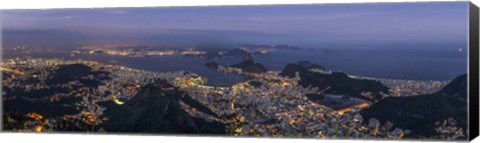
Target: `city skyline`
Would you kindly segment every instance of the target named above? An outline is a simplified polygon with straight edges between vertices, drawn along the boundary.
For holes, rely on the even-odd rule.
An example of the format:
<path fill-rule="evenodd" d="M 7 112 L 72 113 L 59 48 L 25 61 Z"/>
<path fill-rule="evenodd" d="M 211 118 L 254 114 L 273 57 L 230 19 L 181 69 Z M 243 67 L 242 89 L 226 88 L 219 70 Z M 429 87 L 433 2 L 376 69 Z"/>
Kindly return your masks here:
<path fill-rule="evenodd" d="M 12 10 L 2 11 L 2 63 L 2 130 L 9 132 L 72 132 L 114 134 L 120 133 L 151 134 L 186 134 L 255 137 L 275 137 L 373 139 L 465 140 L 470 137 L 468 117 L 468 58 L 468 2 L 440 2 L 436 3 L 379 3 L 357 4 L 291 5 L 184 7 L 126 8 L 28 10 Z"/>

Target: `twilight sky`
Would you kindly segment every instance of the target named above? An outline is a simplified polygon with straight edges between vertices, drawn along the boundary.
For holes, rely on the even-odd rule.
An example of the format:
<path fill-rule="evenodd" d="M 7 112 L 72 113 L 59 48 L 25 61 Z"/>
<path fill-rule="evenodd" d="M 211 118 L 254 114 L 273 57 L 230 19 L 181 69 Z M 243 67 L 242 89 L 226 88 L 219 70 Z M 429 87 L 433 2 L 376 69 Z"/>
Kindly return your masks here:
<path fill-rule="evenodd" d="M 67 31 L 71 33 L 80 33 L 84 35 L 102 35 L 106 37 L 119 35 L 137 37 L 147 36 L 158 38 L 173 37 L 179 39 L 209 39 L 237 41 L 276 42 L 292 43 L 327 42 L 354 42 L 358 41 L 381 42 L 451 42 L 455 43 L 466 42 L 468 31 L 468 2 L 438 2 L 436 3 L 403 3 L 363 4 L 330 4 L 275 6 L 225 6 L 203 7 L 174 7 L 83 9 L 30 10 L 13 10 L 1 11 L 2 17 L 2 26 L 5 33 L 12 31 Z"/>

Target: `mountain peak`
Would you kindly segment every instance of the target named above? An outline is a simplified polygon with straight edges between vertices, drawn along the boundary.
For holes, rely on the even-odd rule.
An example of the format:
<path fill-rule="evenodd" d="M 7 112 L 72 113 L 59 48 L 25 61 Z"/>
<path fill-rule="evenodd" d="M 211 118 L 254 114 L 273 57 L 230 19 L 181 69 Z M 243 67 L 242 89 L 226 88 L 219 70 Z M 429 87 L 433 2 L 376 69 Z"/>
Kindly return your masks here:
<path fill-rule="evenodd" d="M 443 93 L 453 96 L 459 97 L 465 99 L 466 99 L 467 93 L 467 74 L 464 74 L 457 77 L 444 87 L 440 92 Z"/>

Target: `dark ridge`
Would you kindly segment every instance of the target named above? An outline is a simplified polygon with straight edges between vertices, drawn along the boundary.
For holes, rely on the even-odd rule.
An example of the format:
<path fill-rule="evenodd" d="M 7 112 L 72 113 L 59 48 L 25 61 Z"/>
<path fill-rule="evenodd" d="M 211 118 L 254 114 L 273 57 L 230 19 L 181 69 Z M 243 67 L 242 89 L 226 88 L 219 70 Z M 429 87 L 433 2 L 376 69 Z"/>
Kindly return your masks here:
<path fill-rule="evenodd" d="M 244 53 L 243 61 L 239 63 L 232 65 L 229 67 L 233 67 L 237 68 L 242 69 L 243 72 L 256 73 L 263 73 L 268 71 L 261 63 L 255 62 L 251 53 L 247 52 Z"/>
<path fill-rule="evenodd" d="M 345 74 L 340 72 L 335 72 L 331 74 L 326 74 L 311 72 L 303 66 L 296 64 L 288 64 L 282 71 L 280 74 L 282 76 L 286 76 L 292 78 L 298 72 L 300 79 L 299 84 L 305 87 L 311 86 L 314 87 L 318 87 L 321 89 L 328 89 L 324 93 L 343 95 L 347 95 L 353 97 L 364 99 L 375 102 L 379 100 L 384 96 L 380 94 L 389 92 L 387 87 L 376 81 L 371 80 L 357 79 L 353 79 L 349 77 Z M 370 92 L 373 94 L 369 97 L 361 95 L 363 92 Z"/>
<path fill-rule="evenodd" d="M 9 90 L 9 95 L 13 95 L 19 97 L 36 98 L 40 98 L 50 96 L 56 93 L 67 93 L 71 91 L 69 88 L 59 87 L 52 87 L 48 89 L 39 89 L 33 90 L 28 92 L 23 89 L 15 89 Z"/>
<path fill-rule="evenodd" d="M 268 71 L 262 64 L 252 61 L 243 61 L 241 62 L 237 64 L 231 65 L 231 67 L 233 67 L 237 68 L 242 69 L 243 72 L 258 73 L 263 73 Z"/>
<path fill-rule="evenodd" d="M 452 117 L 458 122 L 460 127 L 466 129 L 466 103 L 459 100 L 452 96 L 440 94 L 431 94 L 433 95 L 428 95 L 409 97 L 389 97 L 375 104 L 371 107 L 360 112 L 365 119 L 375 118 L 384 123 L 389 121 L 395 124 L 395 127 L 412 130 L 412 134 L 427 137 L 435 136 L 434 123 L 438 121 L 442 121 Z"/>
<path fill-rule="evenodd" d="M 71 81 L 73 81 L 77 80 L 85 86 L 90 87 L 97 87 L 101 84 L 100 80 L 107 80 L 111 79 L 110 74 L 109 72 L 103 71 L 93 71 L 89 66 L 82 64 L 70 64 L 68 65 L 62 65 L 57 69 L 50 74 L 45 82 L 48 84 L 65 84 Z M 81 79 L 83 78 L 90 75 L 94 77 L 93 79 Z"/>
<path fill-rule="evenodd" d="M 303 66 L 301 67 L 311 70 L 309 69 L 314 69 L 325 70 L 325 68 L 317 64 L 314 64 L 308 61 L 301 61 L 297 63 L 298 65 Z"/>
<path fill-rule="evenodd" d="M 245 52 L 244 54 L 243 61 L 254 61 L 252 54 L 248 52 Z"/>
<path fill-rule="evenodd" d="M 467 74 L 464 74 L 457 77 L 443 88 L 440 92 L 443 93 L 453 96 L 457 96 L 465 100 L 467 99 L 466 94 L 467 96 Z"/>
<path fill-rule="evenodd" d="M 280 75 L 282 76 L 291 77 L 289 78 L 294 78 L 296 74 L 296 72 L 301 73 L 308 73 L 308 70 L 305 68 L 299 65 L 295 64 L 287 64 L 285 68 L 281 71 Z"/>
<path fill-rule="evenodd" d="M 312 64 L 309 68 L 308 66 L 308 69 L 312 69 L 325 70 L 325 68 L 321 66 L 316 64 Z"/>
<path fill-rule="evenodd" d="M 63 65 L 58 68 L 55 72 L 57 76 L 72 78 L 78 78 L 91 74 L 92 70 L 90 67 L 83 64 L 71 64 L 69 65 Z"/>
<path fill-rule="evenodd" d="M 124 105 L 119 106 L 111 105 L 105 113 L 106 114 L 111 117 L 108 123 L 104 124 L 107 131 L 119 132 L 158 133 L 169 133 L 176 134 L 180 133 L 215 134 L 224 134 L 225 132 L 223 123 L 215 122 L 208 122 L 203 119 L 191 117 L 186 111 L 181 108 L 179 101 L 182 93 L 175 87 L 169 84 L 164 80 L 158 80 L 153 84 L 144 86 L 132 99 L 127 101 Z"/>
<path fill-rule="evenodd" d="M 197 110 L 212 116 L 219 118 L 219 116 L 210 109 L 202 104 L 202 103 L 199 102 L 190 97 L 190 95 L 186 94 L 184 94 L 181 99 L 184 103 L 196 109 Z"/>
<path fill-rule="evenodd" d="M 412 138 L 431 137 L 436 134 L 434 129 L 435 127 L 434 122 L 446 120 L 451 117 L 456 120 L 458 124 L 457 125 L 466 131 L 467 127 L 467 102 L 462 98 L 467 96 L 461 94 L 466 94 L 466 85 L 463 81 L 466 75 L 461 75 L 450 83 L 440 92 L 428 95 L 413 96 L 405 97 L 388 97 L 368 108 L 361 111 L 361 115 L 366 119 L 375 118 L 384 123 L 388 121 L 393 122 L 395 127 L 411 130 L 413 135 L 419 135 Z"/>
<path fill-rule="evenodd" d="M 51 74 L 50 74 L 48 79 L 45 82 L 48 84 L 65 84 L 69 82 L 69 81 L 73 81 L 81 78 L 90 74 L 91 74 L 92 70 L 91 68 L 85 65 L 81 64 L 73 64 L 69 65 L 62 65 Z"/>
<path fill-rule="evenodd" d="M 65 115 L 72 115 L 77 113 L 78 112 L 74 107 L 70 106 L 65 106 L 65 104 L 62 100 L 58 102 L 51 102 L 47 100 L 38 99 L 34 100 L 36 99 L 21 98 L 17 96 L 17 98 L 3 102 L 3 112 L 8 113 L 18 113 L 24 115 L 28 113 L 34 112 L 42 115 L 47 118 L 53 117 L 57 117 Z M 81 100 L 80 98 L 73 98 L 73 97 L 68 100 L 73 100 L 73 102 L 77 102 Z"/>

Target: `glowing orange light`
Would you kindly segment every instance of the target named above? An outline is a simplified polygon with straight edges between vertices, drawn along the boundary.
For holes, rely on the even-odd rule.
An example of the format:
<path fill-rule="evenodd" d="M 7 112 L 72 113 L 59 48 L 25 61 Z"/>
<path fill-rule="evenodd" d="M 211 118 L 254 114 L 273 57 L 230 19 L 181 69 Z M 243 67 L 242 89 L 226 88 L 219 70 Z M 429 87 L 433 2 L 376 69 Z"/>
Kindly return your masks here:
<path fill-rule="evenodd" d="M 32 112 L 33 113 L 29 113 L 25 116 L 32 118 L 36 120 L 40 120 L 44 117 L 42 115 Z"/>
<path fill-rule="evenodd" d="M 36 126 L 35 131 L 37 132 L 41 132 L 43 127 L 41 126 Z"/>

